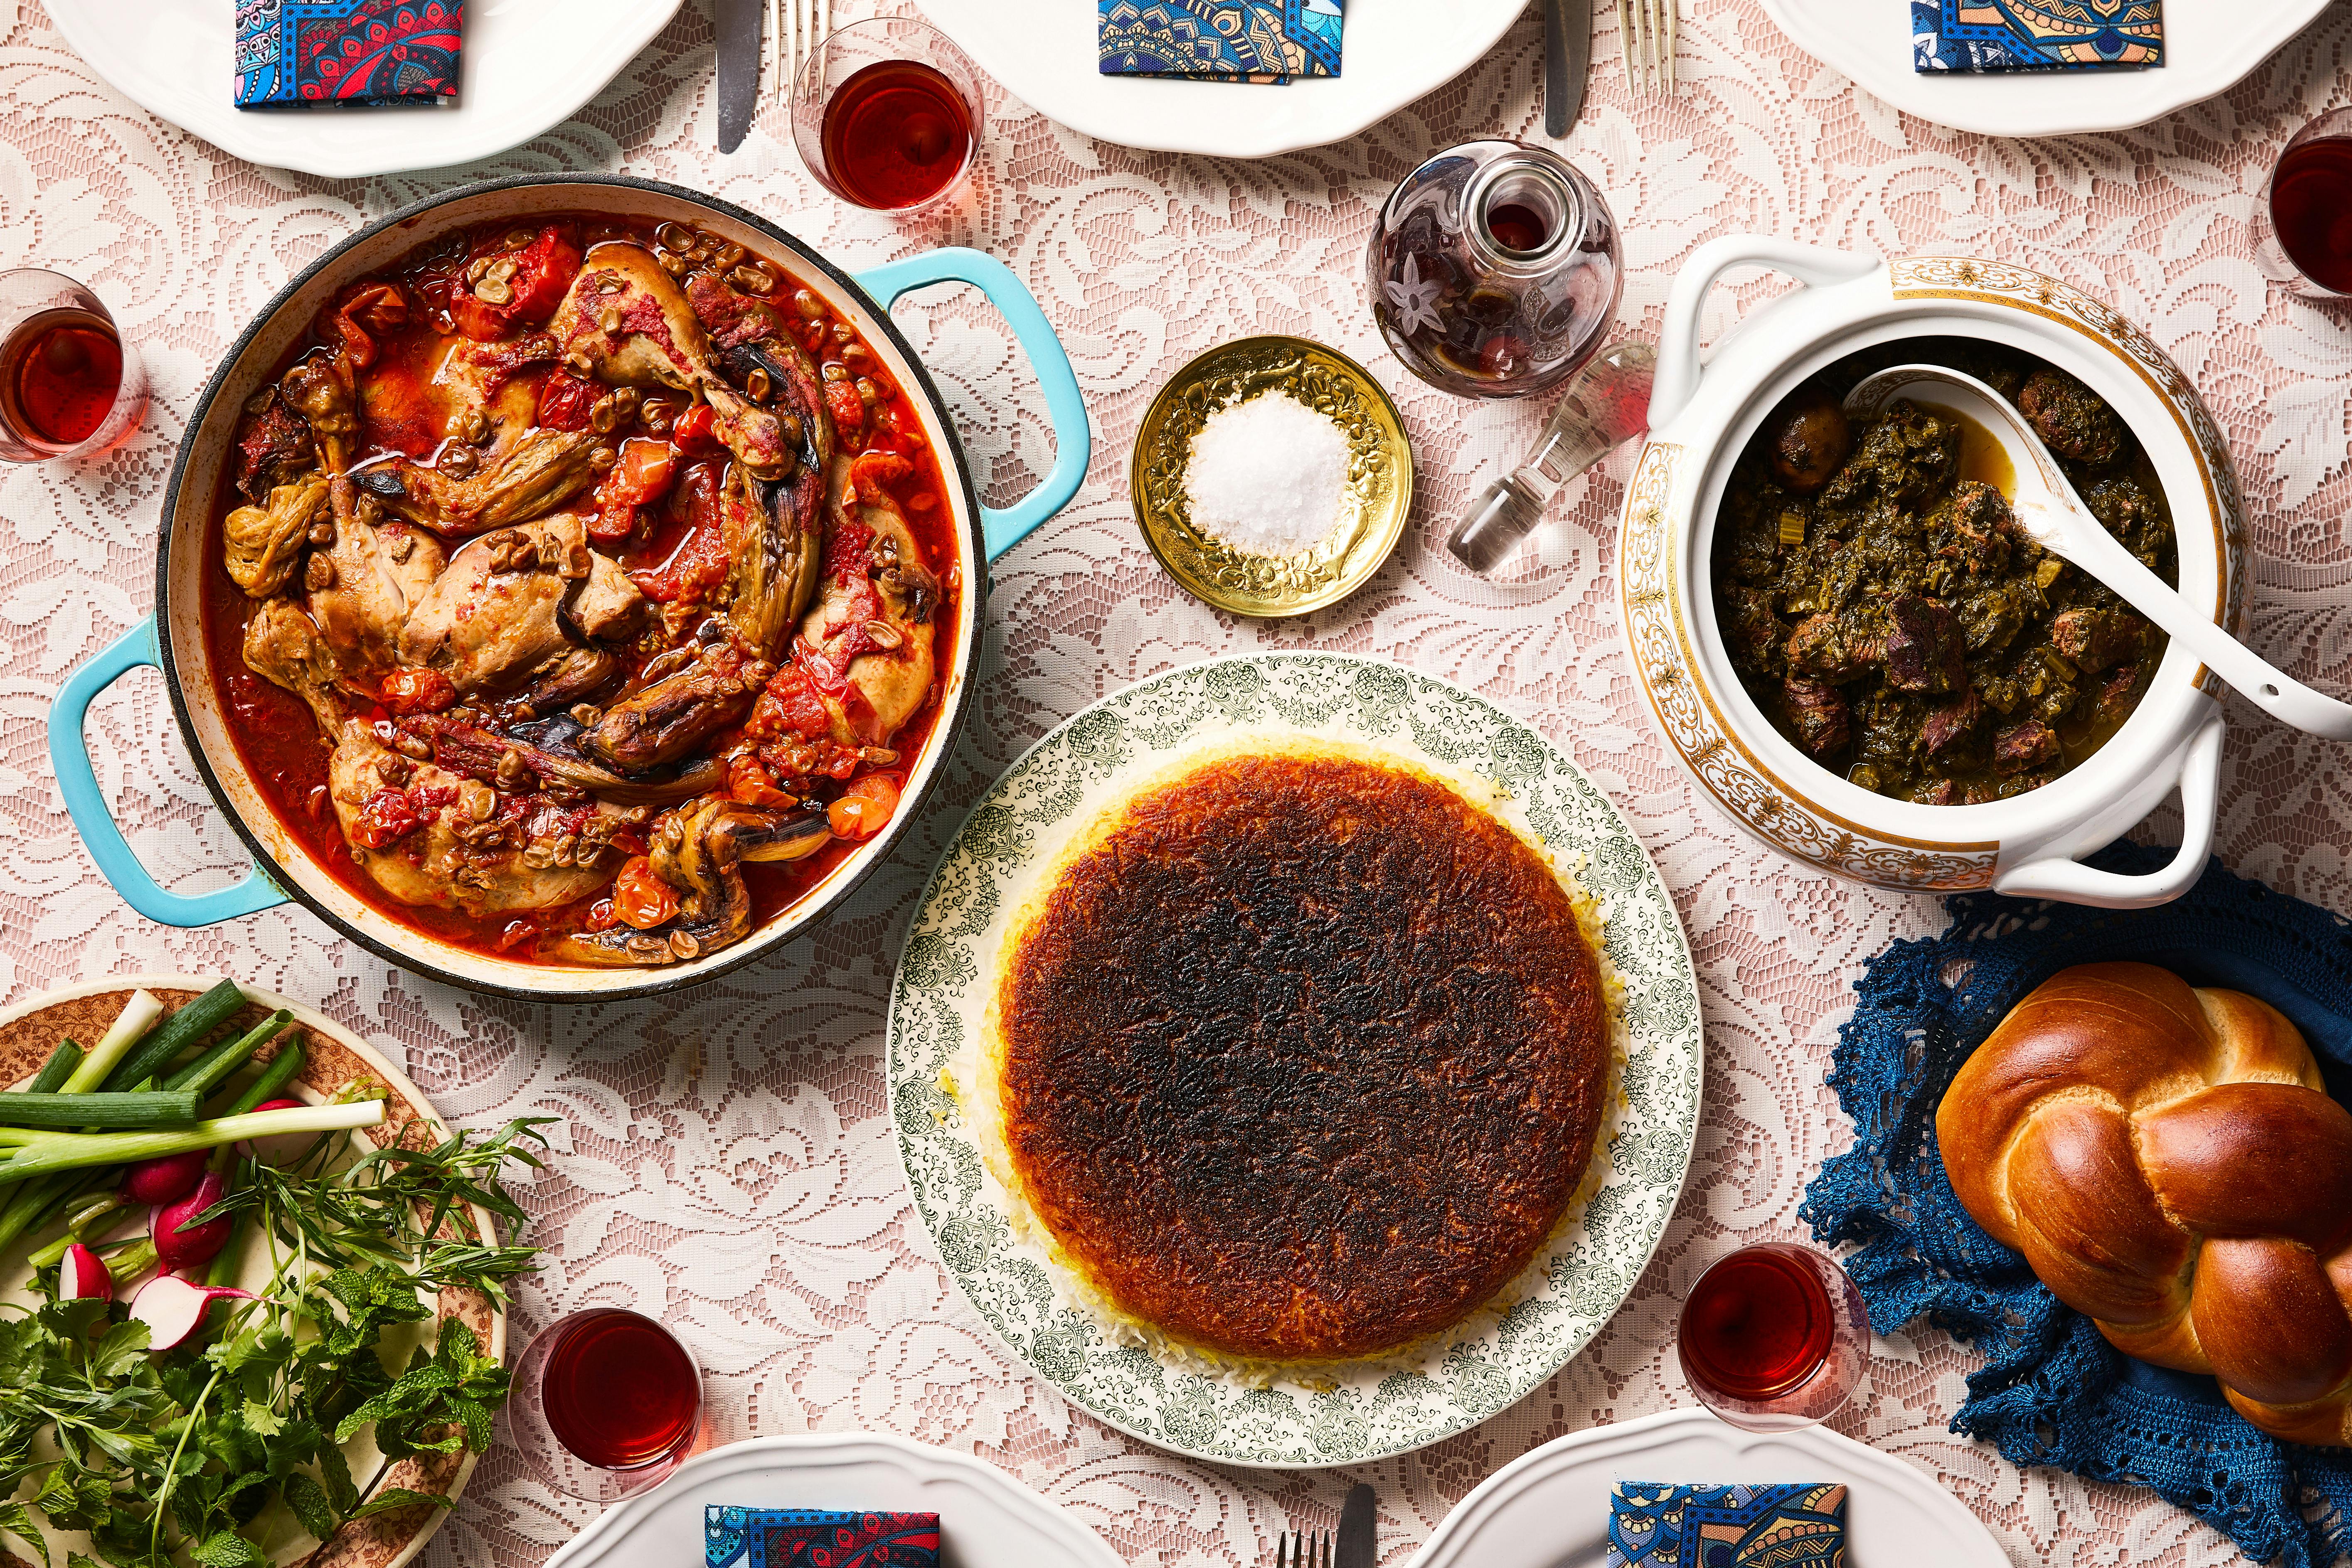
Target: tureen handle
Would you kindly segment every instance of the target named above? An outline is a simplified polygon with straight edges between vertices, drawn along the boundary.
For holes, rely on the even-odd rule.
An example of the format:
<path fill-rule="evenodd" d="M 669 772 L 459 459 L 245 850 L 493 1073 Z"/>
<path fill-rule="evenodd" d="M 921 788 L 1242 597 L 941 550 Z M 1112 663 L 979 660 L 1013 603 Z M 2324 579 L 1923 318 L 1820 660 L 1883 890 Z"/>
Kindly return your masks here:
<path fill-rule="evenodd" d="M 48 730 L 51 762 L 66 807 L 99 870 L 133 909 L 156 922 L 184 928 L 210 924 L 285 903 L 289 897 L 258 868 L 235 887 L 193 897 L 171 892 L 157 884 L 131 849 L 98 784 L 84 730 L 90 701 L 126 673 L 143 666 L 163 667 L 152 616 L 70 674 L 53 704 Z"/>
<path fill-rule="evenodd" d="M 898 298 L 912 289 L 938 282 L 962 281 L 978 288 L 1006 320 L 1038 377 L 1055 445 L 1055 465 L 1026 496 L 1005 509 L 981 507 L 984 551 L 992 562 L 1069 502 L 1083 482 L 1090 458 L 1090 428 L 1084 401 L 1068 355 L 1030 290 L 1011 269 L 995 258 L 970 247 L 948 247 L 891 262 L 859 274 L 856 281 L 878 300 L 885 313 Z"/>
<path fill-rule="evenodd" d="M 2092 907 L 2131 909 L 2154 907 L 2179 898 L 2202 875 L 2212 848 L 2218 810 L 2219 775 L 2226 721 L 2217 707 L 2178 755 L 2181 760 L 2179 782 L 2183 817 L 2182 843 L 2173 860 L 2160 870 L 2140 875 L 2124 875 L 2082 865 L 2063 849 L 2032 858 L 1995 876 L 1993 891 L 2019 898 L 2051 898 Z"/>
<path fill-rule="evenodd" d="M 1700 247 L 1676 276 L 1663 316 L 1648 426 L 1654 432 L 1683 409 L 1696 392 L 1700 379 L 1699 329 L 1701 310 L 1713 285 L 1725 271 L 1738 266 L 1762 265 L 1794 277 L 1807 286 L 1832 286 L 1869 277 L 1885 265 L 1881 258 L 1867 252 L 1845 251 L 1755 235 L 1736 235 L 1717 238 Z"/>

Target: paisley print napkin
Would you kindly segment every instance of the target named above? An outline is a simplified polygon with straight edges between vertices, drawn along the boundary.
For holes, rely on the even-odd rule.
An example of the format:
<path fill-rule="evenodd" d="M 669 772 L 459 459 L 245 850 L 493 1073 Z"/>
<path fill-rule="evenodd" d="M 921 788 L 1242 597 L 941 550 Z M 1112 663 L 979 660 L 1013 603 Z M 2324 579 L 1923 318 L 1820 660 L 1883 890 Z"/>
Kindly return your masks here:
<path fill-rule="evenodd" d="M 710 1506 L 706 1508 L 706 1568 L 939 1568 L 940 1537 L 936 1513 L 859 1512 Z"/>
<path fill-rule="evenodd" d="M 236 0 L 236 101 L 239 108 L 359 106 L 434 102 L 453 99 L 457 90 L 464 0 Z"/>
<path fill-rule="evenodd" d="M 1107 75 L 1167 75 L 1214 80 L 1285 84 L 1297 77 L 1336 77 L 1340 74 L 1343 23 L 1341 0 L 1098 0 L 1099 71 Z"/>
<path fill-rule="evenodd" d="M 1996 72 L 2162 66 L 2163 62 L 2162 0 L 1913 0 L 1916 71 Z"/>
<path fill-rule="evenodd" d="M 1606 1568 L 1843 1568 L 1846 1487 L 1822 1484 L 1771 1484 L 1739 1486 L 1700 1486 L 1620 1481 L 1612 1494 Z"/>

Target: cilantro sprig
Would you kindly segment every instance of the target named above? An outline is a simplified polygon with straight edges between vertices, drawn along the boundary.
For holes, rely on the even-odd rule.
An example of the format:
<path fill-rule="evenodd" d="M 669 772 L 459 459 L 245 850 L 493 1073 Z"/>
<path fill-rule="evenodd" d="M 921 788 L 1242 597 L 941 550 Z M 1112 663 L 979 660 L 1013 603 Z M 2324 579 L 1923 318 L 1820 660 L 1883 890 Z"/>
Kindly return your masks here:
<path fill-rule="evenodd" d="M 452 1507 L 451 1498 L 385 1484 L 399 1459 L 487 1449 L 509 1375 L 460 1318 L 443 1320 L 432 1342 L 388 1362 L 387 1333 L 434 1318 L 433 1295 L 450 1289 L 478 1290 L 503 1307 L 510 1282 L 536 1271 L 537 1249 L 477 1232 L 476 1206 L 519 1231 L 526 1217 L 502 1184 L 512 1170 L 540 1168 L 546 1118 L 524 1118 L 483 1139 L 462 1132 L 420 1148 L 394 1142 L 338 1168 L 339 1134 L 320 1138 L 303 1157 L 280 1167 L 247 1160 L 228 1196 L 193 1223 L 234 1214 L 248 1247 L 265 1247 L 269 1279 L 255 1299 L 216 1314 L 209 1340 L 152 1354 L 146 1328 L 98 1300 L 56 1301 L 0 1315 L 0 1529 L 26 1542 L 48 1568 L 98 1568 L 79 1552 L 52 1564 L 34 1516 L 60 1531 L 88 1532 L 100 1561 L 115 1568 L 263 1568 L 268 1556 L 245 1531 L 275 1501 L 323 1542 L 353 1521 L 400 1510 Z M 352 1476 L 341 1445 L 369 1429 L 384 1461 L 363 1482 Z"/>

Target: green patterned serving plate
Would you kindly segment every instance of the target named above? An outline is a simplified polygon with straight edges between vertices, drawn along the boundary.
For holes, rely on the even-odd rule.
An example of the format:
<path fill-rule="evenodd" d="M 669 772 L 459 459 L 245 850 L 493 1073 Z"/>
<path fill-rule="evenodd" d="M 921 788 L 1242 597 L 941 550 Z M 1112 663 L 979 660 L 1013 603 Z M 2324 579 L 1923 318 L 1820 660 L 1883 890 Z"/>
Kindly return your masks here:
<path fill-rule="evenodd" d="M 1013 1354 L 1077 1406 L 1144 1441 L 1213 1461 L 1286 1468 L 1351 1464 L 1412 1450 L 1468 1428 L 1529 1394 L 1580 1351 L 1627 1297 L 1660 1238 L 1684 1183 L 1701 1105 L 1702 1044 L 1697 983 L 1669 890 L 1627 823 L 1580 769 L 1532 727 L 1473 692 L 1383 661 L 1315 653 L 1235 656 L 1161 673 L 1087 708 L 1045 737 L 1002 776 L 974 809 L 924 891 L 892 986 L 887 1066 L 898 1151 L 922 1221 L 961 1290 Z M 1623 984 L 1622 1062 L 1584 1198 L 1505 1308 L 1480 1313 L 1403 1362 L 1256 1386 L 1186 1369 L 1114 1338 L 1098 1319 L 1060 1294 L 1043 1250 L 1013 1231 L 1006 1203 L 948 1078 L 979 1036 L 1006 926 L 1066 839 L 1135 779 L 1255 733 L 1314 736 L 1380 749 L 1443 774 L 1493 785 L 1496 812 L 1547 848 L 1601 906 L 1607 957 Z"/>

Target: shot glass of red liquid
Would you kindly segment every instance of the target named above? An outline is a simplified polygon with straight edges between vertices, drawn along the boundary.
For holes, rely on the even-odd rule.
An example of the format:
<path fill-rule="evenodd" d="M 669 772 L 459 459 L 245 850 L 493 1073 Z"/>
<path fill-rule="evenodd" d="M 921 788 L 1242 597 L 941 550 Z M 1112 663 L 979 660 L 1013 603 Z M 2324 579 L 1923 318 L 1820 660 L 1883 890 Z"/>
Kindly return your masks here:
<path fill-rule="evenodd" d="M 1870 1331 L 1862 1294 L 1833 1259 L 1811 1248 L 1792 1243 L 1771 1243 L 1740 1248 L 1709 1267 L 1692 1288 L 1682 1309 L 1676 1342 L 1685 1380 L 1703 1405 L 1731 1425 L 1753 1431 L 1787 1430 L 1820 1423 L 1843 1407 L 1859 1384 L 1866 1366 Z"/>
<path fill-rule="evenodd" d="M 25 462 L 91 457 L 115 445 L 137 428 L 148 401 L 148 381 L 136 352 L 122 342 L 110 313 L 96 295 L 68 277 L 43 268 L 0 271 L 0 460 Z"/>
<path fill-rule="evenodd" d="M 2274 169 L 2256 219 L 2258 265 L 2265 277 L 2304 298 L 2326 300 L 2352 300 L 2352 108 L 2336 110 L 2312 121 L 2289 140 Z"/>
<path fill-rule="evenodd" d="M 624 1309 L 593 1308 L 566 1316 L 534 1337 L 517 1364 L 507 1410 L 510 1436 L 521 1456 L 552 1486 L 570 1496 L 604 1503 L 625 1498 L 659 1482 L 694 1450 L 702 1426 L 702 1394 L 699 1372 L 689 1352 L 657 1321 Z"/>
<path fill-rule="evenodd" d="M 834 194 L 854 205 L 894 214 L 914 214 L 946 199 L 964 180 L 972 160 L 982 108 L 977 68 L 948 37 L 911 16 L 887 16 L 845 25 L 819 42 L 803 67 L 792 106 L 794 138 L 806 167 Z"/>

